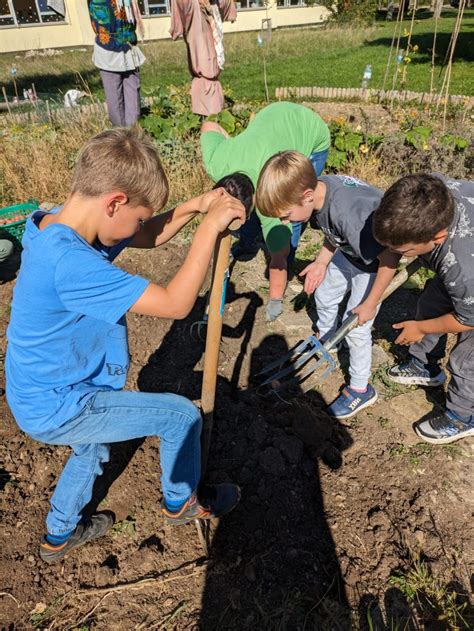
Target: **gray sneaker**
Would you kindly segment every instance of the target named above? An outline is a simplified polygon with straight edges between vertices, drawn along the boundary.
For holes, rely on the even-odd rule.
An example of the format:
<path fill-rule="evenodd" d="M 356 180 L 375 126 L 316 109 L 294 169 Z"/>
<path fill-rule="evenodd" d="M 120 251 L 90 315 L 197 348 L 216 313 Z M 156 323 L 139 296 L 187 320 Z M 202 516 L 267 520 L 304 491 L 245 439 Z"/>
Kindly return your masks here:
<path fill-rule="evenodd" d="M 59 545 L 54 545 L 48 542 L 45 536 L 40 545 L 40 549 L 39 553 L 42 560 L 48 563 L 53 563 L 60 560 L 66 556 L 71 550 L 84 544 L 91 540 L 96 539 L 104 535 L 107 531 L 114 523 L 114 518 L 110 512 L 103 512 L 94 515 L 88 520 L 78 525 L 70 537 L 63 543 Z"/>
<path fill-rule="evenodd" d="M 417 385 L 433 387 L 441 386 L 446 381 L 446 374 L 437 366 L 431 367 L 427 367 L 413 357 L 407 362 L 393 366 L 386 373 L 392 381 L 406 385 Z"/>
<path fill-rule="evenodd" d="M 448 444 L 467 437 L 474 436 L 474 414 L 466 418 L 460 417 L 451 410 L 447 409 L 442 412 L 429 415 L 427 419 L 421 421 L 415 425 L 415 433 L 426 442 L 434 444 Z"/>

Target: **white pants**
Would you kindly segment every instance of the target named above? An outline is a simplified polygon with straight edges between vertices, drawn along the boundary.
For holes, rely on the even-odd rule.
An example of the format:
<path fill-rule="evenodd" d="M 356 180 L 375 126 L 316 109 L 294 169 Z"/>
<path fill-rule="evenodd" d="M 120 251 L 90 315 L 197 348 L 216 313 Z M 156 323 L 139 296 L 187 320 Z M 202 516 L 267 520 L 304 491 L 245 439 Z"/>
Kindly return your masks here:
<path fill-rule="evenodd" d="M 343 318 L 347 317 L 352 309 L 359 305 L 368 295 L 375 279 L 376 273 L 370 273 L 359 270 L 338 250 L 328 266 L 324 281 L 316 290 L 314 295 L 317 309 L 318 318 L 317 325 L 323 342 L 334 334 L 338 326 L 338 308 L 347 293 L 351 292 Z M 373 319 L 355 328 L 345 337 L 349 348 L 350 360 L 349 372 L 350 376 L 350 386 L 357 389 L 366 389 L 371 373 L 372 349 L 372 339 L 371 330 Z"/>

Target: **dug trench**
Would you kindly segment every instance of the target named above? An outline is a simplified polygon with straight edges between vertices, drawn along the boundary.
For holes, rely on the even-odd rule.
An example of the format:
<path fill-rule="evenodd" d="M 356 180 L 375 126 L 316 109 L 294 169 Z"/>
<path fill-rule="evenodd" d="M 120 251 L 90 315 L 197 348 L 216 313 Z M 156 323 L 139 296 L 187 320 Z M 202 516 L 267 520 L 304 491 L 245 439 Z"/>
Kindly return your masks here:
<path fill-rule="evenodd" d="M 249 376 L 283 353 L 311 330 L 308 314 L 292 311 L 295 303 L 288 301 L 285 318 L 279 325 L 268 326 L 265 321 L 266 286 L 262 256 L 235 266 L 229 284 L 219 365 L 215 420 L 208 469 L 208 481 L 234 481 L 242 487 L 242 500 L 235 510 L 213 527 L 210 555 L 205 560 L 193 525 L 171 527 L 161 517 L 159 441 L 155 438 L 113 445 L 111 459 L 97 485 L 94 506 L 114 511 L 118 523 L 107 536 L 71 553 L 64 561 L 50 567 L 39 560 L 37 552 L 52 489 L 69 452 L 67 447 L 52 447 L 34 442 L 18 430 L 2 396 L 1 487 L 0 620 L 4 629 L 46 628 L 51 629 L 347 629 L 390 628 L 394 621 L 402 628 L 449 629 L 439 612 L 422 613 L 408 602 L 404 590 L 390 583 L 390 577 L 411 567 L 414 558 L 422 559 L 443 584 L 452 583 L 460 593 L 467 590 L 472 547 L 467 510 L 472 496 L 469 481 L 469 441 L 450 449 L 420 446 L 410 425 L 433 406 L 433 393 L 390 386 L 384 376 L 384 362 L 393 361 L 394 345 L 390 322 L 406 319 L 413 311 L 417 292 L 402 289 L 385 303 L 375 327 L 375 337 L 378 342 L 374 382 L 381 396 L 377 404 L 345 423 L 329 419 L 324 410 L 344 381 L 340 369 L 318 388 L 290 400 L 258 397 L 249 384 Z M 174 392 L 199 401 L 205 344 L 190 335 L 190 325 L 202 316 L 206 299 L 201 295 L 188 319 L 174 322 L 135 315 L 128 315 L 131 363 L 127 388 L 156 392 Z M 184 241 L 175 241 L 153 252 L 125 251 L 118 263 L 127 270 L 164 285 L 180 266 L 188 246 Z M 13 281 L 1 285 L 2 306 L 10 303 Z M 8 308 L 2 312 L 2 336 L 8 321 Z M 434 393 L 439 404 L 444 394 Z"/>

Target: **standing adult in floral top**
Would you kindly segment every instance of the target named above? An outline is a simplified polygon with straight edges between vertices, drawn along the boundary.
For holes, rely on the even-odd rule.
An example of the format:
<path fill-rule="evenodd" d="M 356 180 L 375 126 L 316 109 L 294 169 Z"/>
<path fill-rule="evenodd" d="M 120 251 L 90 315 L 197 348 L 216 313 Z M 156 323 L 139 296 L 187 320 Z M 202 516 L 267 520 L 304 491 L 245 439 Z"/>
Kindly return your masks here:
<path fill-rule="evenodd" d="M 92 61 L 100 71 L 106 99 L 109 117 L 113 125 L 122 126 L 133 125 L 138 119 L 140 112 L 140 84 L 139 67 L 145 62 L 145 58 L 137 45 L 137 29 L 143 37 L 143 24 L 136 0 L 89 0 L 89 12 L 92 26 L 96 35 Z"/>

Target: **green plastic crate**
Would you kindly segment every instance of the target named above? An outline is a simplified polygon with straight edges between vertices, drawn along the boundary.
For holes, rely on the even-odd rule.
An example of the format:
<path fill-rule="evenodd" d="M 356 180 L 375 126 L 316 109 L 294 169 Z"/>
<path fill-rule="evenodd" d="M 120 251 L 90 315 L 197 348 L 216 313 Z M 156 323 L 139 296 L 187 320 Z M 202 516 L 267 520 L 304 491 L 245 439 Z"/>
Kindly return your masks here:
<path fill-rule="evenodd" d="M 31 213 L 39 209 L 38 201 L 31 199 L 27 203 L 19 204 L 0 209 L 0 222 L 8 219 L 17 215 L 21 215 L 22 219 L 3 225 L 0 224 L 0 239 L 8 239 L 13 242 L 16 250 L 21 250 L 21 241 L 25 230 L 26 220 Z"/>

